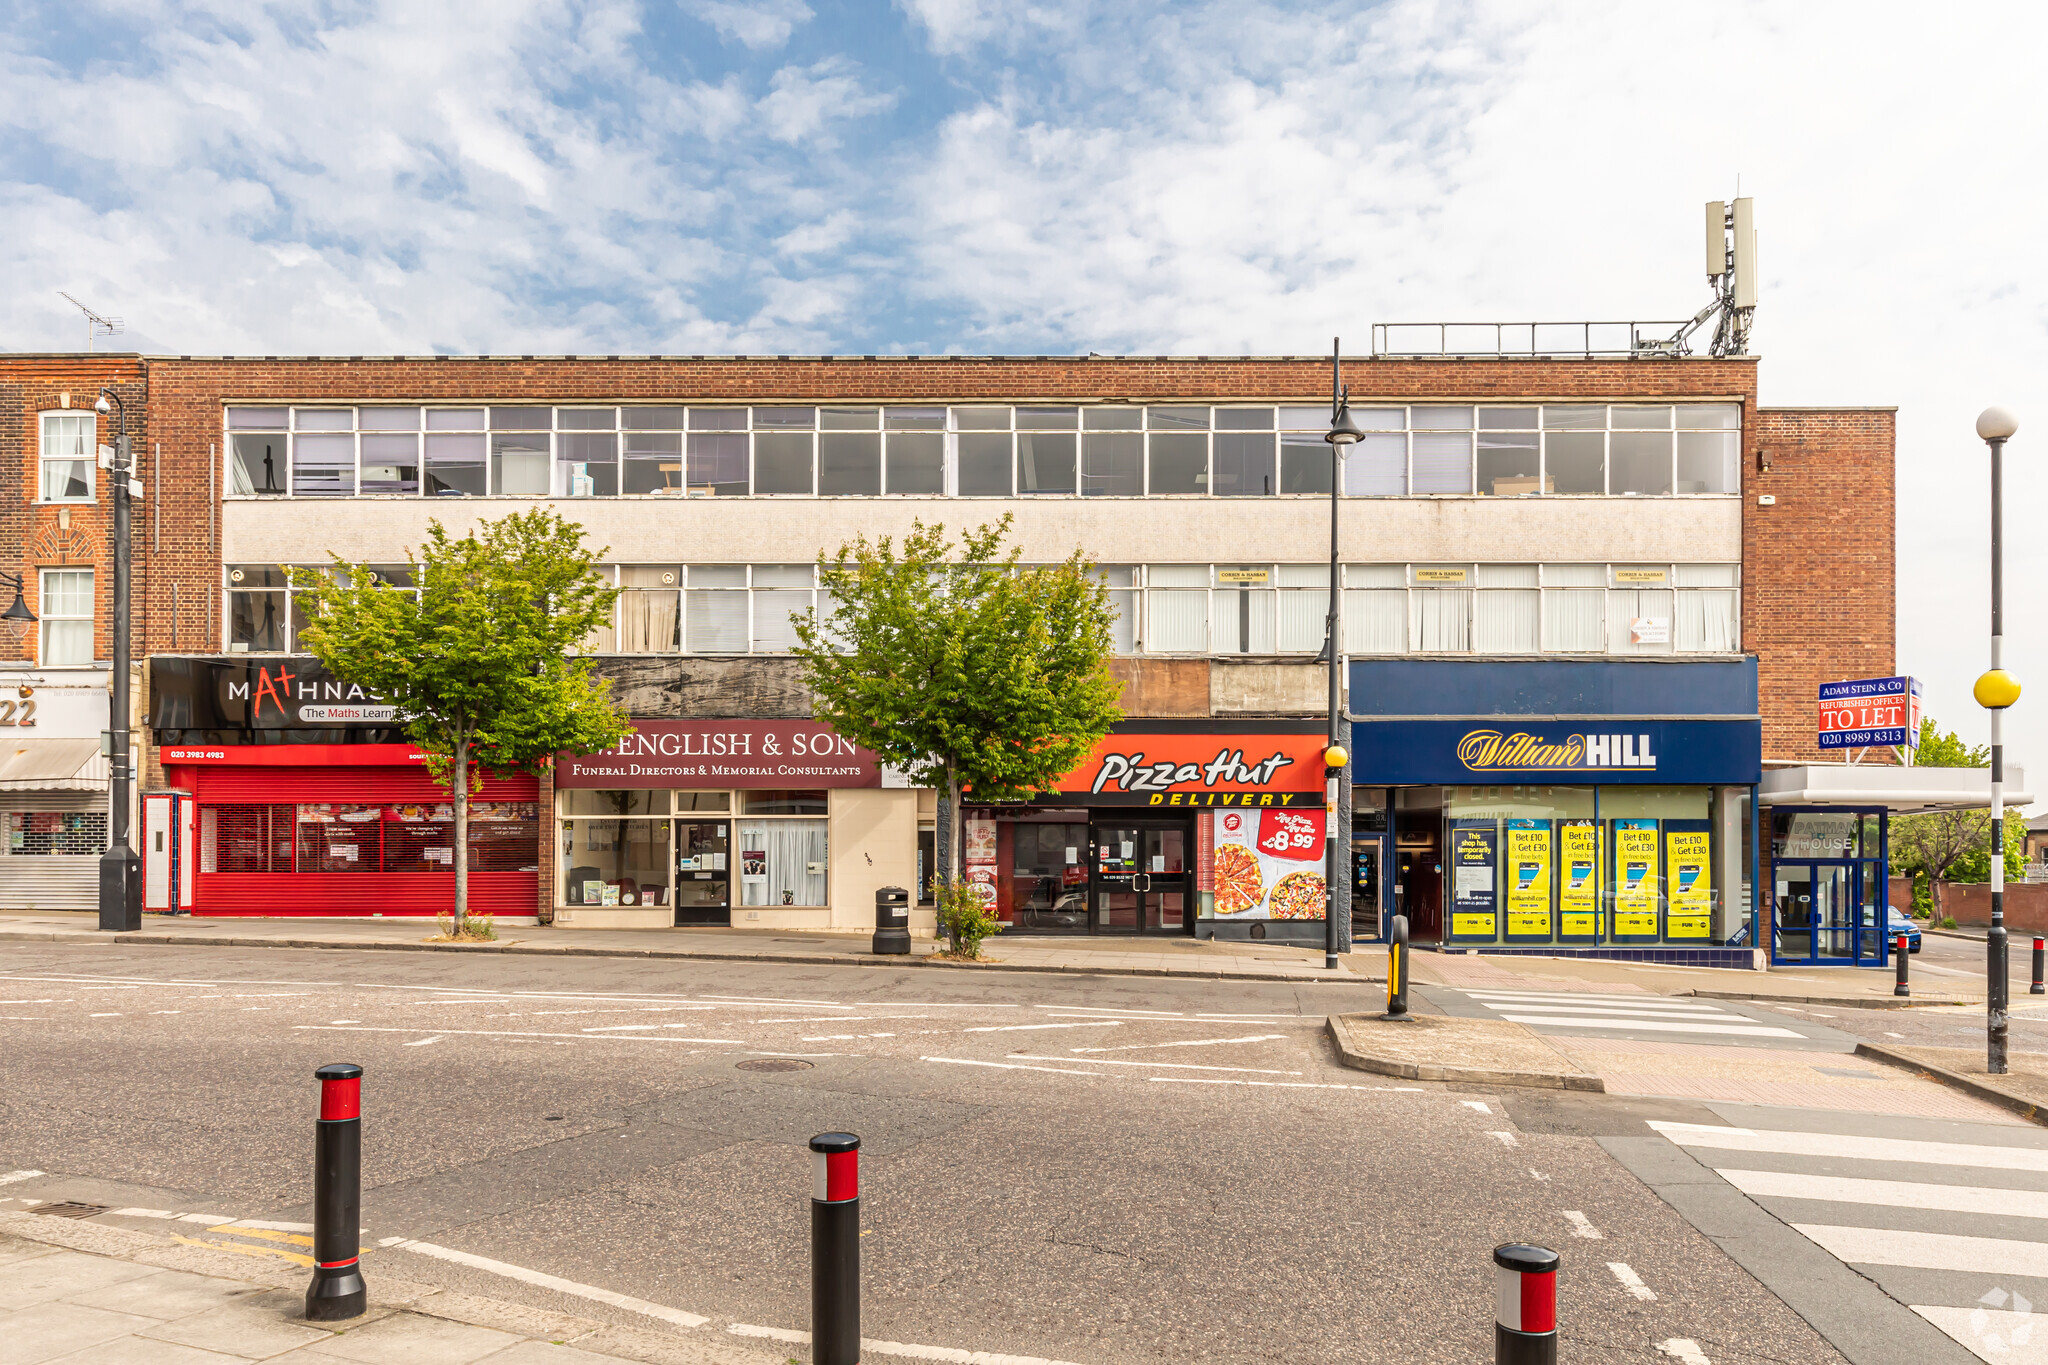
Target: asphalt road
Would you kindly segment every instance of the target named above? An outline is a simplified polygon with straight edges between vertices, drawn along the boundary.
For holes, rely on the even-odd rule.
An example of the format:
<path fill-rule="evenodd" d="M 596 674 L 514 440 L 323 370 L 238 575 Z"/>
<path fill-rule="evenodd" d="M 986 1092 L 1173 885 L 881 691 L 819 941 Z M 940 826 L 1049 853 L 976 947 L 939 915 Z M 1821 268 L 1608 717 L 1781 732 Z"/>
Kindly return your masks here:
<path fill-rule="evenodd" d="M 1772 1007 L 1776 1017 L 1823 1024 L 1872 1042 L 1931 1047 L 1983 1048 L 1986 1040 L 1986 1009 L 1981 1003 L 1959 1006 L 1923 1005 L 1901 1010 L 1831 1009 L 1825 1006 Z M 1909 963 L 1910 984 L 1916 993 L 1929 995 L 1970 986 L 1981 988 L 1987 976 L 1985 941 L 1931 934 L 1923 934 L 1923 948 Z M 2013 1051 L 2048 1052 L 2048 996 L 2029 995 L 2032 937 L 2018 934 L 2011 939 L 2008 956 L 2010 1016 L 2008 1045 Z M 1836 972 L 1864 970 L 1851 968 L 1805 969 L 1802 974 L 1824 980 Z"/>
<path fill-rule="evenodd" d="M 365 1066 L 365 1244 L 401 1237 L 706 1316 L 710 1332 L 737 1323 L 789 1330 L 807 1326 L 808 1136 L 841 1127 L 864 1138 L 865 1333 L 876 1338 L 1075 1362 L 1490 1360 L 1493 1244 L 1528 1239 L 1560 1250 L 1563 1357 L 1576 1362 L 1670 1361 L 1658 1343 L 1687 1340 L 1709 1361 L 1833 1362 L 1844 1357 L 1599 1144 L 1602 1135 L 1653 1136 L 1645 1122 L 1727 1123 L 1703 1104 L 1580 1097 L 1569 1104 L 1393 1084 L 1336 1066 L 1320 1029 L 1327 1013 L 1379 1006 L 1376 987 L 593 959 L 534 961 L 400 953 L 9 945 L 0 959 L 0 1172 L 45 1171 L 0 1187 L 11 1208 L 32 1197 L 290 1223 L 307 1215 L 315 1065 L 349 1059 Z M 644 1327 L 645 1316 L 398 1247 L 367 1256 L 365 1274 L 387 1273 Z M 1624 1266 L 1654 1297 L 1634 1293 L 1609 1263 Z"/>

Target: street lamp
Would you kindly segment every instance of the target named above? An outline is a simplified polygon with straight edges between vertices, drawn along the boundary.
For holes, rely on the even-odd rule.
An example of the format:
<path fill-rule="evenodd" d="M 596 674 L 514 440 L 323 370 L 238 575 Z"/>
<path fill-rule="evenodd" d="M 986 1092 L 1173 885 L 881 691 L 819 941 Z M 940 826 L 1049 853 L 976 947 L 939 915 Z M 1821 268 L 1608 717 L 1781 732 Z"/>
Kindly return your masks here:
<path fill-rule="evenodd" d="M 0 619 L 27 624 L 34 624 L 38 619 L 26 605 L 24 597 L 25 584 L 23 575 L 0 572 L 0 583 L 11 583 L 15 593 L 14 601 L 4 613 L 0 613 Z"/>
<path fill-rule="evenodd" d="M 2017 418 L 2001 407 L 1984 409 L 1976 421 L 1976 434 L 1989 445 L 1991 485 L 1991 620 L 1990 669 L 1977 680 L 1972 692 L 1979 704 L 1990 711 L 1991 747 L 1991 924 L 1987 937 L 1987 1074 L 2008 1073 L 2008 935 L 2004 923 L 2003 891 L 2004 867 L 2002 714 L 2020 697 L 2020 685 L 2002 666 L 2002 458 L 2005 444 L 2017 431 Z"/>
<path fill-rule="evenodd" d="M 111 777 L 112 790 L 110 843 L 100 863 L 99 928 L 103 931 L 134 931 L 140 929 L 141 887 L 138 856 L 130 845 L 130 812 L 134 767 L 129 721 L 130 691 L 131 451 L 123 400 L 111 389 L 102 387 L 94 407 L 98 414 L 118 413 L 118 433 L 111 467 L 114 519 L 114 579 L 112 608 Z"/>
<path fill-rule="evenodd" d="M 1348 392 L 1341 379 L 1341 344 L 1333 337 L 1331 427 L 1325 437 L 1331 449 L 1330 536 L 1329 597 L 1325 640 L 1317 661 L 1328 661 L 1328 744 L 1324 755 L 1326 776 L 1326 969 L 1337 969 L 1340 937 L 1337 915 L 1337 887 L 1347 864 L 1340 846 L 1340 811 L 1343 771 L 1349 757 L 1341 741 L 1341 600 L 1339 550 L 1339 515 L 1343 462 L 1349 448 L 1363 437 L 1348 411 Z"/>

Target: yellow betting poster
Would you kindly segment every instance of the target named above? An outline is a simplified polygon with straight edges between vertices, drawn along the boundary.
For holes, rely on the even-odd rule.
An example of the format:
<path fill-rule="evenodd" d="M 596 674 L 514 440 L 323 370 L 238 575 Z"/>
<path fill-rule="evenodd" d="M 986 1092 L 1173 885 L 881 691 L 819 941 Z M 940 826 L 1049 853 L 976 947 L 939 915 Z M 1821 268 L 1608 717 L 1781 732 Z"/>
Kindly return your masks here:
<path fill-rule="evenodd" d="M 1507 933 L 1510 938 L 1541 938 L 1547 940 L 1552 937 L 1550 901 L 1551 869 L 1551 833 L 1547 821 L 1510 821 L 1506 832 L 1507 900 Z"/>
<path fill-rule="evenodd" d="M 1589 822 L 1565 823 L 1560 829 L 1558 859 L 1561 870 L 1560 903 L 1563 935 L 1568 938 L 1590 938 L 1598 935 L 1599 883 L 1599 831 L 1597 825 Z"/>
<path fill-rule="evenodd" d="M 1708 938 L 1710 930 L 1711 909 L 1710 836 L 1706 830 L 1684 831 L 1666 830 L 1666 859 L 1670 883 L 1666 934 L 1670 938 Z"/>
<path fill-rule="evenodd" d="M 1658 931 L 1659 873 L 1659 848 L 1657 822 L 1652 819 L 1626 819 L 1613 821 L 1614 901 L 1614 933 L 1617 938 L 1655 937 Z"/>

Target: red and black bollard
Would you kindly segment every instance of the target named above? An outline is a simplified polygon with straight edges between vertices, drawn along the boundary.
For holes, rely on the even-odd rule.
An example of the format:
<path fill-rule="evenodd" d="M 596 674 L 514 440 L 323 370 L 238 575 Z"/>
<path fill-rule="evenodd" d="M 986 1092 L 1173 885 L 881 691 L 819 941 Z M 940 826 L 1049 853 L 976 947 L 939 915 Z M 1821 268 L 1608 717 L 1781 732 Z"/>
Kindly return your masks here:
<path fill-rule="evenodd" d="M 2031 981 L 2029 989 L 2030 994 L 2040 995 L 2048 992 L 2048 983 L 2044 983 L 2044 968 L 2048 968 L 2048 939 L 2038 935 L 2033 939 Z"/>
<path fill-rule="evenodd" d="M 1409 926 L 1405 915 L 1397 914 L 1391 920 L 1388 950 L 1388 998 L 1386 1018 L 1396 1019 L 1408 1016 Z"/>
<path fill-rule="evenodd" d="M 329 1064 L 314 1073 L 321 1084 L 320 1114 L 316 1129 L 316 1163 L 314 1187 L 313 1279 L 306 1293 L 305 1316 L 312 1321 L 335 1321 L 358 1317 L 366 1311 L 366 1287 L 359 1268 L 361 1120 L 360 1091 L 362 1068 L 351 1064 Z"/>
<path fill-rule="evenodd" d="M 858 1135 L 829 1131 L 812 1137 L 809 1146 L 814 1155 L 814 1180 L 811 1209 L 812 1235 L 812 1365 L 856 1365 L 860 1358 L 859 1222 Z"/>
<path fill-rule="evenodd" d="M 1496 1365 L 1557 1365 L 1556 1285 L 1559 1257 L 1554 1251 L 1528 1244 L 1506 1244 L 1494 1248 L 1493 1257 L 1496 1268 Z"/>
<path fill-rule="evenodd" d="M 1908 967 L 1910 952 L 1909 937 L 1902 932 L 1896 935 L 1895 950 L 1895 984 L 1893 990 L 1894 997 L 1910 997 L 1910 987 L 1908 977 Z"/>

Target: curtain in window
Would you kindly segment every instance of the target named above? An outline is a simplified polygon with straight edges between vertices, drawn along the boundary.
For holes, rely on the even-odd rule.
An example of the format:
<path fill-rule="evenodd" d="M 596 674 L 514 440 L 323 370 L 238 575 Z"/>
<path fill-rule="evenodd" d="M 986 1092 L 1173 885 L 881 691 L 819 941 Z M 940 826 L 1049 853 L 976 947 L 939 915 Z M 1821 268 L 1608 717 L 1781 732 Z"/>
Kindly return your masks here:
<path fill-rule="evenodd" d="M 1203 590 L 1154 590 L 1148 593 L 1149 618 L 1147 645 L 1148 652 L 1185 653 L 1205 653 L 1209 646 L 1207 592 Z"/>
<path fill-rule="evenodd" d="M 1344 492 L 1353 496 L 1401 496 L 1407 492 L 1407 436 L 1403 433 L 1370 433 L 1352 446 L 1344 466 Z"/>
<path fill-rule="evenodd" d="M 628 590 L 621 593 L 618 602 L 619 626 L 619 653 L 664 653 L 677 651 L 678 593 L 674 588 L 646 590 Z"/>
<path fill-rule="evenodd" d="M 1279 615 L 1277 649 L 1282 653 L 1315 652 L 1321 650 L 1325 635 L 1329 596 L 1328 589 L 1289 588 L 1279 591 Z M 1346 650 L 1350 652 L 1351 646 L 1347 639 Z"/>
<path fill-rule="evenodd" d="M 1585 590 L 1550 590 L 1545 593 L 1543 631 L 1545 652 L 1600 652 L 1605 646 L 1602 609 L 1606 593 L 1597 589 Z"/>
<path fill-rule="evenodd" d="M 1408 638 L 1406 592 L 1401 590 L 1351 589 L 1345 592 L 1344 648 L 1348 655 L 1406 653 Z"/>
<path fill-rule="evenodd" d="M 1270 653 L 1274 651 L 1277 608 L 1274 592 L 1264 589 L 1225 589 L 1214 592 L 1211 607 L 1211 647 L 1214 653 Z"/>
<path fill-rule="evenodd" d="M 754 630 L 753 641 L 755 652 L 787 652 L 798 643 L 796 631 L 790 619 L 792 613 L 807 613 L 812 607 L 812 593 L 808 590 L 786 590 L 764 591 L 758 590 L 753 593 Z"/>
<path fill-rule="evenodd" d="M 1672 593 L 1667 589 L 1646 589 L 1642 590 L 1611 590 L 1608 595 L 1608 646 L 1610 652 L 1619 654 L 1668 653 L 1671 649 Z M 1639 621 L 1646 638 L 1640 643 L 1635 642 L 1634 635 Z M 1660 622 L 1663 640 L 1654 638 L 1660 631 Z"/>
<path fill-rule="evenodd" d="M 1533 590 L 1496 590 L 1480 592 L 1477 597 L 1477 650 L 1490 653 L 1536 653 L 1538 648 L 1539 593 Z"/>
<path fill-rule="evenodd" d="M 1734 652 L 1738 646 L 1738 594 L 1731 590 L 1689 590 L 1675 593 L 1676 605 L 1673 640 L 1676 650 L 1687 652 Z"/>
<path fill-rule="evenodd" d="M 739 822 L 739 855 L 743 906 L 783 905 L 818 906 L 826 905 L 827 827 L 826 820 L 743 820 Z"/>
<path fill-rule="evenodd" d="M 1111 589 L 1107 594 L 1116 617 L 1111 626 L 1112 652 L 1119 655 L 1135 654 L 1137 614 L 1137 591 Z"/>
<path fill-rule="evenodd" d="M 1413 437 L 1413 493 L 1418 494 L 1469 494 L 1472 490 L 1472 436 L 1468 433 L 1446 432 L 1418 432 Z"/>
<path fill-rule="evenodd" d="M 1414 650 L 1424 652 L 1464 652 L 1470 649 L 1471 592 L 1463 590 L 1420 590 L 1411 593 L 1413 629 L 1411 638 Z"/>

